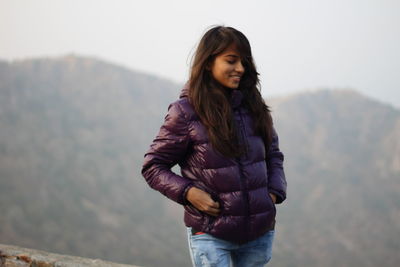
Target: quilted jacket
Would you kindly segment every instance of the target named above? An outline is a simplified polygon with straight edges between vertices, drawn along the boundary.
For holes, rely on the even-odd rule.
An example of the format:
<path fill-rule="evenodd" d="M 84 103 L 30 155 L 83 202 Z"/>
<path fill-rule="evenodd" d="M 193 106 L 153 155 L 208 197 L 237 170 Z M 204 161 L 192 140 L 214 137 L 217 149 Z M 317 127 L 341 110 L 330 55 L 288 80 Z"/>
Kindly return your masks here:
<path fill-rule="evenodd" d="M 185 86 L 182 91 L 179 99 L 169 105 L 167 114 L 164 122 L 145 156 L 142 170 L 142 174 L 151 188 L 159 191 L 167 197 L 184 206 L 184 221 L 186 226 L 208 233 L 218 238 L 241 244 L 255 239 L 275 227 L 276 208 L 268 192 L 277 195 L 277 204 L 283 202 L 286 197 L 286 181 L 283 166 L 284 157 L 279 149 L 277 133 L 274 131 L 272 143 L 267 152 L 260 136 L 255 135 L 250 114 L 241 103 L 243 96 L 240 90 L 232 90 L 230 102 L 233 110 L 240 139 L 248 145 L 247 153 L 237 158 L 228 158 L 215 151 L 209 141 L 206 129 L 195 112 L 188 98 L 188 90 Z M 193 185 L 209 193 L 214 200 L 219 202 L 221 211 L 219 215 L 215 217 L 199 211 L 186 200 L 186 193 Z M 171 168 L 178 163 L 181 168 L 181 175 L 172 172 Z"/>

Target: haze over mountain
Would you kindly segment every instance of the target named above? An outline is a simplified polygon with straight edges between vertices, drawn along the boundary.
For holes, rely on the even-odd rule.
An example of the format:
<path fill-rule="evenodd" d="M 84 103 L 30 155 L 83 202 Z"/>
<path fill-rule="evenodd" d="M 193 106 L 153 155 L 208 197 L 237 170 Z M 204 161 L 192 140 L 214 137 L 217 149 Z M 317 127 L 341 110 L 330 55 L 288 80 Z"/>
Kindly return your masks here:
<path fill-rule="evenodd" d="M 181 86 L 154 76 L 134 71 L 96 59 L 69 55 L 61 58 L 44 58 L 10 62 L 0 61 L 0 242 L 63 253 L 146 266 L 190 266 L 181 208 L 147 186 L 140 174 L 143 155 L 157 132 L 169 104 L 178 97 Z M 288 200 L 278 208 L 276 241 L 271 266 L 375 266 L 379 264 L 394 266 L 399 262 L 400 234 L 400 111 L 350 90 L 327 90 L 321 89 L 266 101 L 272 106 L 274 120 L 285 156 L 285 167 L 288 183 Z"/>

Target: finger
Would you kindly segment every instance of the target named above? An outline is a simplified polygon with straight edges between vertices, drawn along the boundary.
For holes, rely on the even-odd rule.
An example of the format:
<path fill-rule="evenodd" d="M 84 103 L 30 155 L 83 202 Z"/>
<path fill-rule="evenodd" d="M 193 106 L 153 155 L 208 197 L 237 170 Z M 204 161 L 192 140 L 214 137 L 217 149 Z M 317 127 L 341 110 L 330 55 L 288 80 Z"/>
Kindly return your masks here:
<path fill-rule="evenodd" d="M 214 212 L 208 211 L 210 212 L 205 212 L 208 214 L 215 217 L 219 215 L 219 212 Z"/>
<path fill-rule="evenodd" d="M 210 203 L 210 207 L 217 208 L 217 210 L 220 206 L 221 205 L 217 202 L 213 201 Z"/>
<path fill-rule="evenodd" d="M 205 212 L 209 214 L 211 214 L 215 216 L 217 216 L 220 212 L 220 210 L 215 208 L 210 207 L 206 209 Z"/>
<path fill-rule="evenodd" d="M 206 205 L 200 205 L 198 208 L 199 210 L 204 212 L 208 212 L 212 211 L 213 212 L 219 212 L 219 208 L 215 207 L 213 207 L 213 206 L 209 204 L 204 204 Z"/>

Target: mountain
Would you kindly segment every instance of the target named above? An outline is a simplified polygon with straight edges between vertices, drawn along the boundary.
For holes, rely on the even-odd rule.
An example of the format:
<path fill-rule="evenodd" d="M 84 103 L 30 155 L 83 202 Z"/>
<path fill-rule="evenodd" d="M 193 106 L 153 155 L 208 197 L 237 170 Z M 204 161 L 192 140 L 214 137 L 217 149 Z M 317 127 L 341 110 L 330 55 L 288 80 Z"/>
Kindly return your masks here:
<path fill-rule="evenodd" d="M 12 62 L 0 61 L 0 242 L 55 252 L 145 266 L 190 266 L 181 208 L 148 187 L 140 173 L 143 156 L 156 134 L 170 103 L 178 97 L 181 86 L 156 77 L 92 58 L 69 55 L 64 57 L 22 60 Z M 380 264 L 395 266 L 400 259 L 397 253 L 400 248 L 400 182 L 400 110 L 350 90 L 326 90 L 322 89 L 269 100 L 282 151 L 285 155 L 285 167 L 288 183 L 288 199 L 278 207 L 277 223 L 272 266 L 373 266 Z"/>
<path fill-rule="evenodd" d="M 396 252 L 400 249 L 400 188 L 400 111 L 350 90 L 318 90 L 311 92 L 306 92 L 271 101 L 275 123 L 281 140 L 281 148 L 286 157 L 285 167 L 288 183 L 288 196 L 287 203 L 279 208 L 277 232 L 280 238 L 276 243 L 276 250 L 273 266 L 375 266 L 383 264 L 387 266 L 396 266 L 400 259 Z"/>
<path fill-rule="evenodd" d="M 172 226 L 170 233 L 162 231 L 162 225 L 176 225 L 175 220 L 166 212 L 164 199 L 151 191 L 141 176 L 140 169 L 144 154 L 167 110 L 167 105 L 177 97 L 180 86 L 159 78 L 94 59 L 70 55 L 52 59 L 39 59 L 0 63 L 0 218 L 0 242 L 61 253 L 148 266 L 159 266 L 166 257 L 173 266 L 189 261 L 184 253 L 173 255 L 171 251 L 183 248 L 177 241 L 181 229 Z"/>

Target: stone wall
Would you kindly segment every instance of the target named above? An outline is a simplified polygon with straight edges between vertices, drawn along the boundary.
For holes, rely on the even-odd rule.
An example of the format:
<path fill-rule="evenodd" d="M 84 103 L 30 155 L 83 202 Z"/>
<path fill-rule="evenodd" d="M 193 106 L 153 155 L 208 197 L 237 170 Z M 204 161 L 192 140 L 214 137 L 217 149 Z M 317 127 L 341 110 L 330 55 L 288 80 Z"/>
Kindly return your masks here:
<path fill-rule="evenodd" d="M 96 267 L 137 267 L 139 266 L 120 264 L 97 259 L 93 259 L 50 253 L 43 251 L 31 249 L 23 248 L 15 246 L 0 244 L 0 267 L 85 267 L 89 266 Z"/>

